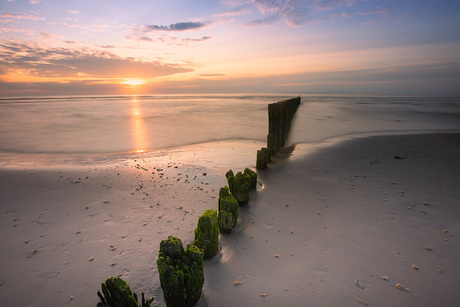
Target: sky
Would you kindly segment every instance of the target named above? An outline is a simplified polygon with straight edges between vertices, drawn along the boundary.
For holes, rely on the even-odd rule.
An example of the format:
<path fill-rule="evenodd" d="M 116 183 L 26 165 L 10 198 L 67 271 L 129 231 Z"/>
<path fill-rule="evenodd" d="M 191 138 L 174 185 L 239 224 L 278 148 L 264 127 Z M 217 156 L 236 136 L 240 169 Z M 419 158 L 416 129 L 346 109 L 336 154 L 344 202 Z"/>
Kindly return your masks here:
<path fill-rule="evenodd" d="M 108 0 L 0 0 L 0 96 L 106 95 L 135 94 L 314 92 L 398 95 L 415 95 L 460 96 L 460 0 L 450 0 L 203 0 L 132 0 L 128 1 Z"/>

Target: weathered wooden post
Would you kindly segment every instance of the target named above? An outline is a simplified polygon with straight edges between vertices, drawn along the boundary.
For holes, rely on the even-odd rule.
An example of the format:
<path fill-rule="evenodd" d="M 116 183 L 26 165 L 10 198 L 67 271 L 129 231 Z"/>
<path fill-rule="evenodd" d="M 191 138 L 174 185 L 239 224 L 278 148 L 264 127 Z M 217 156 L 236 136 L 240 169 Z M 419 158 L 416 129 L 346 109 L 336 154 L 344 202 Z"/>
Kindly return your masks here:
<path fill-rule="evenodd" d="M 161 241 L 157 263 L 161 286 L 163 290 L 164 298 L 167 306 L 194 306 L 200 299 L 204 282 L 204 266 L 203 253 L 199 248 L 189 243 L 185 252 L 181 240 L 171 236 L 166 240 Z"/>
<path fill-rule="evenodd" d="M 218 253 L 219 249 L 218 237 L 219 233 L 218 220 L 217 211 L 212 209 L 205 211 L 202 216 L 199 217 L 197 228 L 195 230 L 195 239 L 193 244 L 203 250 L 205 260 L 209 259 L 213 257 Z"/>
<path fill-rule="evenodd" d="M 271 156 L 270 151 L 266 148 L 264 147 L 257 151 L 256 165 L 256 169 L 258 169 L 262 170 L 267 168 L 269 162 L 271 162 Z"/>
<path fill-rule="evenodd" d="M 236 226 L 238 218 L 239 205 L 237 199 L 230 193 L 230 189 L 227 187 L 222 187 L 219 192 L 218 216 L 219 224 L 219 229 L 221 233 L 231 233 L 232 229 Z"/>
<path fill-rule="evenodd" d="M 301 101 L 301 96 L 270 104 L 268 106 L 269 129 L 267 137 L 267 149 L 269 153 L 269 157 L 276 155 L 285 144 L 291 126 L 291 122 L 298 107 Z M 269 159 L 266 159 L 264 148 L 263 148 L 257 152 L 257 156 L 256 169 L 266 169 Z"/>

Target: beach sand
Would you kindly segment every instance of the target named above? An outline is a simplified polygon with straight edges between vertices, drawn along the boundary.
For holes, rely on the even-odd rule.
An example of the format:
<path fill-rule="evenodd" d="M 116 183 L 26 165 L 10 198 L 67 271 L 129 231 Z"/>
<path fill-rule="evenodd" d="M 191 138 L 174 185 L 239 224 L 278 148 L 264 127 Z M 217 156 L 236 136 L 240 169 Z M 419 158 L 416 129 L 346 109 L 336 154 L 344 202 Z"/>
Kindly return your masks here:
<path fill-rule="evenodd" d="M 259 190 L 253 193 L 249 204 L 240 210 L 240 222 L 234 234 L 220 235 L 221 253 L 205 263 L 205 285 L 199 306 L 349 306 L 365 304 L 376 306 L 451 306 L 460 304 L 460 269 L 458 257 L 460 249 L 457 239 L 460 235 L 460 134 L 415 134 L 368 137 L 346 137 L 317 144 L 301 144 L 278 156 L 267 171 L 259 171 Z M 218 189 L 226 184 L 225 173 L 229 168 L 236 171 L 255 166 L 255 153 L 263 144 L 251 141 L 228 141 L 186 147 L 152 153 L 142 153 L 106 161 L 100 159 L 41 161 L 42 166 L 10 161 L 0 169 L 1 225 L 1 248 L 0 306 L 46 306 L 50 305 L 94 306 L 98 300 L 96 293 L 102 281 L 111 276 L 120 276 L 129 283 L 133 291 L 155 297 L 154 306 L 164 304 L 156 266 L 159 242 L 171 235 L 181 238 L 184 244 L 191 242 L 198 218 L 206 209 L 217 209 Z"/>

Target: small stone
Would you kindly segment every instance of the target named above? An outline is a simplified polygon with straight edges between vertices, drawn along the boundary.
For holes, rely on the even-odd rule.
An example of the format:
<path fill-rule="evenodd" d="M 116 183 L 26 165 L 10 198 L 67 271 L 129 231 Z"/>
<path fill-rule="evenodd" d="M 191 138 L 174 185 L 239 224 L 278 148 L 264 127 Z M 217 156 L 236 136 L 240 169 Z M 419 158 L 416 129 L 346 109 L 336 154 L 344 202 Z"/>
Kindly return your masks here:
<path fill-rule="evenodd" d="M 387 281 L 390 279 L 386 276 L 382 276 L 381 278 L 386 281 Z"/>
<path fill-rule="evenodd" d="M 414 264 L 414 265 L 411 266 L 412 269 L 417 270 L 420 268 L 418 266 Z"/>
<path fill-rule="evenodd" d="M 69 300 L 73 300 L 74 298 L 74 296 L 70 296 Z"/>
<path fill-rule="evenodd" d="M 38 252 L 40 250 L 36 249 L 34 249 L 30 252 L 32 252 L 32 254 L 34 254 Z"/>
<path fill-rule="evenodd" d="M 428 251 L 431 251 L 433 249 L 431 247 L 427 246 L 425 246 L 424 249 Z"/>
<path fill-rule="evenodd" d="M 265 293 L 263 293 L 259 295 L 262 297 L 265 297 L 269 295 Z"/>
<path fill-rule="evenodd" d="M 274 254 L 274 256 L 272 257 L 277 258 L 281 256 L 278 254 Z"/>
<path fill-rule="evenodd" d="M 242 284 L 242 282 L 240 281 L 234 281 L 233 284 L 237 286 Z"/>
<path fill-rule="evenodd" d="M 449 230 L 445 229 L 444 228 L 443 233 L 447 233 L 448 231 Z"/>
<path fill-rule="evenodd" d="M 89 261 L 93 261 L 94 259 L 94 257 L 91 257 L 87 260 Z"/>
<path fill-rule="evenodd" d="M 111 266 L 115 266 L 116 264 L 116 262 L 112 262 L 111 265 Z"/>
<path fill-rule="evenodd" d="M 398 283 L 395 285 L 398 289 L 403 290 L 404 290 L 404 288 L 402 284 Z"/>

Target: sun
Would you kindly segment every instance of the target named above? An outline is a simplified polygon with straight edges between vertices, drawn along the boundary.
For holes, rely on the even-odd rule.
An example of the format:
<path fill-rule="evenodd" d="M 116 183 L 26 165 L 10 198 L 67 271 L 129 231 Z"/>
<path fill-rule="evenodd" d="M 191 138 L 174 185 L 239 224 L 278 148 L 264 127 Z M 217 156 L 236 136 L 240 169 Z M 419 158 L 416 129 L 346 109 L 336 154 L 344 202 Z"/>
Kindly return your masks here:
<path fill-rule="evenodd" d="M 127 79 L 123 81 L 122 80 L 121 84 L 128 85 L 129 87 L 133 87 L 145 84 L 146 82 L 145 80 L 141 79 Z"/>

